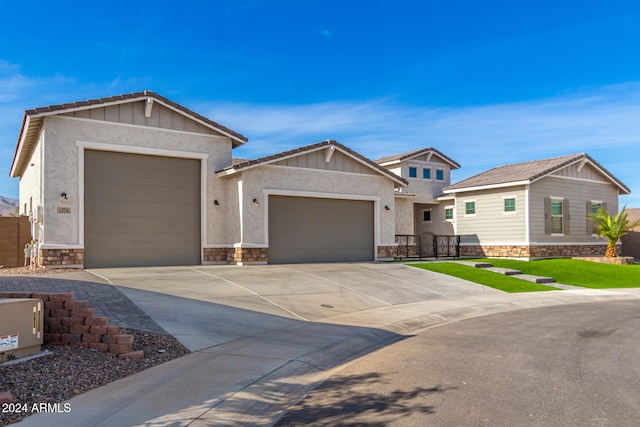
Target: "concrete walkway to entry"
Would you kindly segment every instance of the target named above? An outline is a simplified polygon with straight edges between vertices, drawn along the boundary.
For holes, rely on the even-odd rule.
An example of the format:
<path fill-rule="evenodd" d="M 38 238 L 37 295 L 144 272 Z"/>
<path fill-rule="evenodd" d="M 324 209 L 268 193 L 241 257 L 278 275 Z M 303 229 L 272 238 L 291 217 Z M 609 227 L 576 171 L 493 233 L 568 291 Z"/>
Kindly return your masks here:
<path fill-rule="evenodd" d="M 354 263 L 348 264 L 275 265 L 245 267 L 212 266 L 102 269 L 93 272 L 116 286 L 163 328 L 192 350 L 192 354 L 150 369 L 71 399 L 71 413 L 38 414 L 27 418 L 19 425 L 42 426 L 58 423 L 66 426 L 273 425 L 288 407 L 351 360 L 402 339 L 422 329 L 457 320 L 516 309 L 612 299 L 639 298 L 640 290 L 579 290 L 510 294 L 447 276 L 394 263 Z"/>

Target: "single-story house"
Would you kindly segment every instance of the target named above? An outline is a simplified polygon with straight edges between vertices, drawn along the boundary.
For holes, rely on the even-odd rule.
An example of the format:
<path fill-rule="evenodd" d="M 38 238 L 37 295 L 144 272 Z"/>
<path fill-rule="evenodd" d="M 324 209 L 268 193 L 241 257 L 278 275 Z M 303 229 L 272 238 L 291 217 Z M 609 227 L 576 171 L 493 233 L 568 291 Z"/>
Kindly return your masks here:
<path fill-rule="evenodd" d="M 497 167 L 444 188 L 440 201 L 453 207 L 453 221 L 455 233 L 461 235 L 460 254 L 471 256 L 513 257 L 531 258 L 588 255 L 603 255 L 606 249 L 606 241 L 596 236 L 594 223 L 589 220 L 589 215 L 602 208 L 611 212 L 618 212 L 618 195 L 630 193 L 630 189 L 588 155 L 583 153 Z"/>
<path fill-rule="evenodd" d="M 10 175 L 20 178 L 20 214 L 30 216 L 38 264 L 46 266 L 105 267 L 118 266 L 273 263 L 376 260 L 393 258 L 396 253 L 396 235 L 462 234 L 462 254 L 533 257 L 591 253 L 600 250 L 604 242 L 593 236 L 585 214 L 600 206 L 617 211 L 618 196 L 630 190 L 586 154 L 500 167 L 452 185 L 450 172 L 461 165 L 434 148 L 425 148 L 372 161 L 332 139 L 254 160 L 234 159 L 231 152 L 248 141 L 243 135 L 150 91 L 122 95 L 27 110 L 24 114 Z"/>
<path fill-rule="evenodd" d="M 20 178 L 20 213 L 32 217 L 32 233 L 37 242 L 38 263 L 45 266 L 76 266 L 91 267 L 225 263 L 329 261 L 358 261 L 392 257 L 395 244 L 394 202 L 397 189 L 407 185 L 406 180 L 335 141 L 327 141 L 256 160 L 234 162 L 231 150 L 248 142 L 244 136 L 153 92 L 146 91 L 129 94 L 33 109 L 25 112 L 10 174 Z"/>

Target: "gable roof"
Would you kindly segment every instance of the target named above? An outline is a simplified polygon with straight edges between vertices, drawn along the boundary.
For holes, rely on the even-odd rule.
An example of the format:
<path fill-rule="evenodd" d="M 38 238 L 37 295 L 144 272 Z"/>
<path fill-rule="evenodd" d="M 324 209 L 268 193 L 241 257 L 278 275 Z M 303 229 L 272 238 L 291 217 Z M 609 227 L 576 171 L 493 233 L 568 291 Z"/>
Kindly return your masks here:
<path fill-rule="evenodd" d="M 497 167 L 476 175 L 444 188 L 443 191 L 445 194 L 458 192 L 526 184 L 530 184 L 559 170 L 579 162 L 587 163 L 594 167 L 608 179 L 625 194 L 630 193 L 630 189 L 620 181 L 602 166 L 585 153 L 580 153 L 534 161 L 505 165 Z"/>
<path fill-rule="evenodd" d="M 334 140 L 328 140 L 290 150 L 268 156 L 236 163 L 215 172 L 221 175 L 228 175 L 245 170 L 274 163 L 287 158 L 333 146 L 337 150 L 343 153 L 349 157 L 371 169 L 391 179 L 402 186 L 408 185 L 408 181 L 365 157 Z"/>
<path fill-rule="evenodd" d="M 634 223 L 640 221 L 640 208 L 626 208 L 625 207 L 624 212 L 628 214 L 627 218 L 629 222 Z"/>
<path fill-rule="evenodd" d="M 450 158 L 439 151 L 431 147 L 421 148 L 423 149 L 414 150 L 409 152 L 388 156 L 375 160 L 374 162 L 381 165 L 387 166 L 417 157 L 429 153 L 434 154 L 441 158 L 450 165 L 452 169 L 456 169 L 461 168 L 459 164 Z"/>
<path fill-rule="evenodd" d="M 47 116 L 69 113 L 74 111 L 85 110 L 112 105 L 134 102 L 147 99 L 155 101 L 196 121 L 209 128 L 230 138 L 234 148 L 243 144 L 248 141 L 246 137 L 220 124 L 151 91 L 145 91 L 83 101 L 53 105 L 26 110 L 23 117 L 10 174 L 11 177 L 16 177 L 22 174 L 39 136 L 43 120 Z"/>

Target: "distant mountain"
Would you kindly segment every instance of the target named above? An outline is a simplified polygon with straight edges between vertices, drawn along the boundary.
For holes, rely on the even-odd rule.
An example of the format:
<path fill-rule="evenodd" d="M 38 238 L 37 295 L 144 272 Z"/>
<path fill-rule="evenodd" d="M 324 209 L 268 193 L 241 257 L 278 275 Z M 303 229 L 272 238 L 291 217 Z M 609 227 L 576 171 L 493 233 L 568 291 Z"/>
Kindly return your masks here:
<path fill-rule="evenodd" d="M 19 201 L 15 199 L 7 198 L 9 197 L 0 196 L 0 216 L 8 216 L 11 214 L 15 214 Z"/>

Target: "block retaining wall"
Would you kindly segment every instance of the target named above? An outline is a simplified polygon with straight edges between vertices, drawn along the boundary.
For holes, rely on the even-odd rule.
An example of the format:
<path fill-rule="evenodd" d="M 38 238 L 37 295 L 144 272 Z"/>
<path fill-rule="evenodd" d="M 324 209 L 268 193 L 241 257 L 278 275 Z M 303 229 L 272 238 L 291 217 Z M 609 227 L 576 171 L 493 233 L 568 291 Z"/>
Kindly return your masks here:
<path fill-rule="evenodd" d="M 44 303 L 44 331 L 43 340 L 44 344 L 59 345 L 73 345 L 96 350 L 121 357 L 139 357 L 138 352 L 133 352 L 133 335 L 127 334 L 122 334 L 120 326 L 109 325 L 109 318 L 95 315 L 95 309 L 90 308 L 89 301 L 81 300 L 75 300 L 74 293 L 34 293 L 12 292 L 0 292 L 0 298 L 40 298 Z"/>

